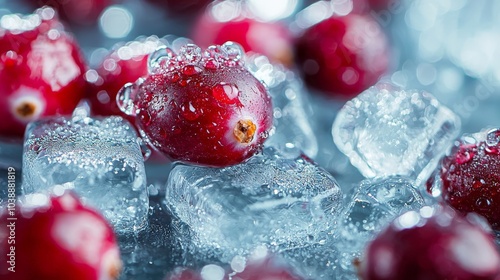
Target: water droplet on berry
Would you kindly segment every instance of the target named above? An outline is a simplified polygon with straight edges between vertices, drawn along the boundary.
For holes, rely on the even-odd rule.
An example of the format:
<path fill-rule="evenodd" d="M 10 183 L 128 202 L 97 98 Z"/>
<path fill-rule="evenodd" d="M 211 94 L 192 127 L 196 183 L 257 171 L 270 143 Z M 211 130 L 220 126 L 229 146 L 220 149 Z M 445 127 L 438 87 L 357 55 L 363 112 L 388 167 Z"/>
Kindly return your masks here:
<path fill-rule="evenodd" d="M 195 120 L 199 117 L 200 113 L 193 105 L 192 102 L 188 102 L 188 103 L 181 106 L 181 111 L 184 118 L 190 121 L 194 121 Z"/>
<path fill-rule="evenodd" d="M 474 154 L 474 152 L 465 149 L 461 149 L 457 152 L 456 157 L 456 162 L 459 164 L 464 164 L 468 162 L 473 158 Z"/>
<path fill-rule="evenodd" d="M 151 116 L 148 110 L 142 110 L 139 114 L 140 119 L 143 125 L 148 126 L 151 122 Z"/>
<path fill-rule="evenodd" d="M 198 64 L 202 56 L 201 52 L 201 48 L 193 44 L 188 44 L 184 46 L 179 50 L 179 58 L 183 61 L 188 64 L 192 64 L 193 65 Z"/>
<path fill-rule="evenodd" d="M 137 138 L 137 142 L 139 145 L 145 162 L 149 157 L 150 157 L 152 152 L 151 150 L 142 138 Z"/>
<path fill-rule="evenodd" d="M 493 147 L 498 145 L 500 141 L 500 130 L 498 129 L 493 129 L 489 131 L 488 132 L 486 136 L 486 143 L 488 147 Z"/>
<path fill-rule="evenodd" d="M 183 68 L 181 72 L 185 75 L 190 76 L 198 74 L 198 73 L 202 72 L 202 69 L 200 67 L 193 65 L 189 65 L 184 67 Z"/>
<path fill-rule="evenodd" d="M 134 102 L 135 97 L 136 93 L 136 85 L 131 83 L 126 83 L 120 90 L 117 94 L 116 99 L 117 104 L 120 110 L 126 114 L 131 116 L 135 116 L 137 113 L 137 108 Z"/>
<path fill-rule="evenodd" d="M 166 47 L 167 46 L 162 46 L 158 48 L 148 56 L 148 72 L 150 73 L 154 73 L 164 65 L 169 65 L 171 61 L 175 58 L 175 54 L 171 49 Z"/>
<path fill-rule="evenodd" d="M 231 41 L 227 41 L 229 42 L 224 43 L 221 47 L 224 52 L 229 59 L 234 61 L 235 62 L 239 62 L 243 56 L 244 54 L 243 48 L 237 43 Z"/>
<path fill-rule="evenodd" d="M 491 203 L 490 199 L 489 199 L 485 197 L 481 197 L 476 200 L 476 205 L 480 208 L 488 208 L 490 207 L 492 203 Z"/>
<path fill-rule="evenodd" d="M 2 63 L 4 68 L 12 68 L 17 66 L 21 64 L 22 60 L 22 56 L 18 55 L 15 51 L 10 50 L 0 56 L 0 60 Z"/>
<path fill-rule="evenodd" d="M 227 84 L 223 82 L 219 84 L 214 86 L 212 90 L 212 94 L 217 100 L 226 104 L 234 104 L 238 99 L 240 92 L 236 85 L 228 84 Z"/>

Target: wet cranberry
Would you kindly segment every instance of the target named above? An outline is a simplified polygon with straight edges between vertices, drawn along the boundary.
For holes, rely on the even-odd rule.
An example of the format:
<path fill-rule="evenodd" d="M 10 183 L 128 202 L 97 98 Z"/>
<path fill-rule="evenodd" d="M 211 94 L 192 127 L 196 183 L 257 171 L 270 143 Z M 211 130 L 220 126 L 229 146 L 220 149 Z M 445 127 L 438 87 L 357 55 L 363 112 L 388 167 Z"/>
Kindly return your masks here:
<path fill-rule="evenodd" d="M 440 172 L 442 183 L 442 197 L 449 204 L 461 212 L 465 213 L 474 212 L 479 214 L 486 218 L 494 230 L 500 230 L 500 146 L 499 141 L 500 133 L 498 129 L 493 129 L 475 134 L 471 136 L 466 136 L 454 146 L 449 156 L 443 158 L 442 167 Z"/>
<path fill-rule="evenodd" d="M 124 88 L 119 94 L 120 107 L 129 113 L 137 114 L 137 124 L 152 145 L 171 159 L 193 164 L 222 167 L 239 163 L 256 153 L 261 147 L 272 125 L 272 106 L 270 97 L 266 89 L 244 66 L 240 58 L 243 54 L 241 48 L 231 42 L 222 46 L 213 46 L 202 52 L 196 45 L 186 45 L 177 54 L 168 48 L 151 56 L 151 74 L 141 83 Z"/>
<path fill-rule="evenodd" d="M 71 113 L 84 94 L 86 85 L 84 78 L 86 67 L 79 48 L 74 39 L 61 29 L 53 10 L 49 8 L 44 8 L 36 11 L 34 14 L 24 17 L 17 15 L 6 15 L 11 20 L 3 20 L 0 29 L 0 109 L 0 136 L 20 139 L 23 135 L 26 124 L 43 116 Z"/>
<path fill-rule="evenodd" d="M 391 223 L 389 227 L 380 233 L 366 249 L 365 256 L 360 265 L 360 277 L 365 280 L 414 279 L 424 279 L 429 280 L 452 279 L 459 280 L 500 279 L 500 255 L 497 249 L 492 236 L 486 232 L 482 227 L 463 218 L 450 208 L 438 209 L 427 206 L 423 208 L 418 212 L 412 211 L 404 214 Z"/>
<path fill-rule="evenodd" d="M 194 42 L 203 47 L 207 47 L 213 44 L 222 44 L 228 41 L 236 42 L 241 45 L 246 52 L 250 51 L 262 54 L 274 61 L 279 62 L 285 65 L 291 66 L 293 59 L 293 46 L 291 33 L 285 25 L 280 22 L 266 22 L 251 18 L 243 17 L 239 17 L 229 20 L 224 21 L 219 19 L 208 9 L 198 20 L 193 29 L 192 36 Z"/>
<path fill-rule="evenodd" d="M 100 214 L 82 205 L 80 201 L 74 195 L 67 193 L 59 197 L 47 198 L 37 194 L 48 201 L 45 205 L 31 209 L 26 206 L 17 205 L 13 216 L 7 210 L 0 216 L 2 223 L 0 230 L 0 278 L 7 280 L 26 280 L 39 279 L 64 280 L 69 279 L 82 280 L 117 279 L 121 269 L 118 246 L 111 228 Z"/>
<path fill-rule="evenodd" d="M 351 97 L 360 93 L 377 82 L 381 75 L 388 69 L 388 43 L 383 32 L 376 21 L 365 15 L 350 14 L 342 17 L 331 17 L 309 28 L 301 35 L 296 44 L 296 58 L 299 69 L 302 73 L 307 84 L 331 96 Z"/>

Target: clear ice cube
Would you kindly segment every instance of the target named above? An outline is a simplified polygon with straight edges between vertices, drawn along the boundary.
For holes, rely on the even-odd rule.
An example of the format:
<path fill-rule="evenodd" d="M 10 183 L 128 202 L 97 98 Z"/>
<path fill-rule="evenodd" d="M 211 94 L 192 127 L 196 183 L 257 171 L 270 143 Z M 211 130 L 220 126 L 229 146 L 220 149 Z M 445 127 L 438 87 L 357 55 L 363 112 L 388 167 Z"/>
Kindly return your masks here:
<path fill-rule="evenodd" d="M 273 123 L 274 127 L 269 138 L 265 142 L 265 147 L 272 147 L 291 158 L 296 157 L 303 153 L 312 158 L 316 157 L 318 150 L 318 143 L 308 116 L 312 113 L 308 112 L 302 84 L 298 77 L 291 71 L 278 64 L 272 64 L 267 57 L 256 54 L 250 54 L 246 56 L 245 65 L 255 77 L 264 83 L 267 87 L 271 96 L 273 105 Z"/>
<path fill-rule="evenodd" d="M 420 209 L 425 204 L 424 199 L 410 179 L 398 176 L 393 177 L 377 178 L 364 180 L 355 188 L 351 194 L 346 197 L 347 201 L 347 207 L 341 215 L 338 226 L 339 236 L 339 242 L 335 245 L 338 249 L 340 253 L 340 264 L 345 273 L 355 275 L 356 272 L 352 264 L 355 259 L 361 256 L 362 251 L 366 245 L 374 236 L 378 232 L 388 223 L 402 213 L 412 210 Z"/>
<path fill-rule="evenodd" d="M 458 136 L 460 128 L 460 119 L 449 109 L 442 105 L 430 93 L 399 89 L 389 84 L 378 84 L 346 103 L 337 115 L 332 128 L 333 139 L 338 148 L 349 157 L 352 164 L 357 167 L 365 177 L 369 177 L 393 175 L 402 175 L 409 176 L 419 182 L 426 179 L 436 166 L 439 159 L 453 143 L 453 139 Z"/>
<path fill-rule="evenodd" d="M 38 192 L 48 192 L 61 193 L 66 189 L 72 189 L 81 197 L 83 202 L 99 209 L 117 231 L 137 230 L 145 226 L 148 208 L 148 200 L 144 162 L 137 136 L 133 127 L 120 117 L 113 117 L 101 119 L 81 118 L 68 118 L 60 117 L 50 119 L 41 120 L 30 124 L 27 129 L 25 137 L 23 163 L 23 193 L 28 194 Z"/>
<path fill-rule="evenodd" d="M 274 251 L 284 250 L 291 247 L 302 246 L 311 242 L 322 232 L 330 228 L 335 216 L 340 212 L 342 195 L 334 178 L 327 172 L 303 158 L 290 159 L 282 158 L 273 150 L 267 149 L 263 154 L 252 157 L 249 161 L 235 166 L 219 169 L 179 165 L 175 166 L 171 172 L 166 190 L 166 203 L 176 217 L 190 228 L 194 234 L 196 246 L 202 250 L 219 252 L 217 257 L 227 262 L 237 255 L 245 256 L 258 246 L 263 245 Z"/>

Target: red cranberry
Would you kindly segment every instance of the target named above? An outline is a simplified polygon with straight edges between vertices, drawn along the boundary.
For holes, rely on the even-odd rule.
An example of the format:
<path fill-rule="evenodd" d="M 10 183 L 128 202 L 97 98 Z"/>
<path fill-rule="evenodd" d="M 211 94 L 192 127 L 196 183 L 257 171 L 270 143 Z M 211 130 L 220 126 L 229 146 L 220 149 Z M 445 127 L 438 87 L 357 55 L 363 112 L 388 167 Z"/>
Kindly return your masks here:
<path fill-rule="evenodd" d="M 494 242 L 494 238 L 483 230 L 479 225 L 473 223 L 459 215 L 449 208 L 441 209 L 434 209 L 428 206 L 421 209 L 420 213 L 413 211 L 404 214 L 391 223 L 389 227 L 379 234 L 366 250 L 365 257 L 360 266 L 360 272 L 361 278 L 367 280 L 410 279 L 425 279 L 429 280 L 448 279 L 464 280 L 481 279 L 500 279 L 500 255 Z"/>
<path fill-rule="evenodd" d="M 57 10 L 63 19 L 68 21 L 72 23 L 83 24 L 91 24 L 96 23 L 100 15 L 105 8 L 109 6 L 115 2 L 115 0 L 64 0 L 60 1 L 50 0 L 28 0 L 33 4 L 39 7 L 46 5 L 50 6 Z"/>
<path fill-rule="evenodd" d="M 246 52 L 250 51 L 262 54 L 268 57 L 272 60 L 286 65 L 291 66 L 293 58 L 292 41 L 292 37 L 290 32 L 286 26 L 280 22 L 263 22 L 252 18 L 240 17 L 225 21 L 217 19 L 209 8 L 198 20 L 193 29 L 191 38 L 192 37 L 195 43 L 203 47 L 207 47 L 213 44 L 222 44 L 228 41 L 232 41 L 241 45 Z"/>
<path fill-rule="evenodd" d="M 235 274 L 232 279 L 243 280 L 265 280 L 269 279 L 292 280 L 299 280 L 304 279 L 294 274 L 289 268 L 280 263 L 278 258 L 274 256 L 269 256 L 262 259 L 250 260 L 246 265 L 243 271 Z"/>
<path fill-rule="evenodd" d="M 500 136 L 500 130 L 493 129 L 488 131 L 484 131 L 474 135 L 464 137 L 453 148 L 450 155 L 443 159 L 442 166 L 440 173 L 442 181 L 442 197 L 449 204 L 461 212 L 465 213 L 474 212 L 479 214 L 486 218 L 494 230 L 500 230 L 500 146 L 499 142 Z"/>
<path fill-rule="evenodd" d="M 72 112 L 84 94 L 86 85 L 84 78 L 86 67 L 79 48 L 74 39 L 61 29 L 53 10 L 49 8 L 37 10 L 34 14 L 22 18 L 18 15 L 7 15 L 11 19 L 3 21 L 0 30 L 0 111 L 0 136 L 18 138 L 23 136 L 26 124 L 43 116 L 59 114 L 68 114 Z"/>
<path fill-rule="evenodd" d="M 272 125 L 272 108 L 271 99 L 266 89 L 243 65 L 241 48 L 231 42 L 220 46 L 212 46 L 203 52 L 196 45 L 186 45 L 176 54 L 170 49 L 163 49 L 163 56 L 156 53 L 151 56 L 152 72 L 142 83 L 125 87 L 119 94 L 119 101 L 123 110 L 138 116 L 137 124 L 152 145 L 171 159 L 201 165 L 222 167 L 239 163 L 256 153 L 261 147 Z"/>
<path fill-rule="evenodd" d="M 116 103 L 116 96 L 118 92 L 126 83 L 135 82 L 138 78 L 146 76 L 148 73 L 147 61 L 150 54 L 163 44 L 155 35 L 147 38 L 141 38 L 116 47 L 102 60 L 95 71 L 88 72 L 87 77 L 92 86 L 92 90 L 89 93 L 89 100 L 90 100 L 93 114 L 104 116 L 118 115 L 130 118 L 119 109 Z"/>
<path fill-rule="evenodd" d="M 195 13 L 201 10 L 209 4 L 212 0 L 148 0 L 157 5 L 161 5 L 166 8 L 167 11 L 173 16 L 181 14 L 181 15 L 186 14 Z"/>
<path fill-rule="evenodd" d="M 0 278 L 7 280 L 12 279 L 20 280 L 39 279 L 64 280 L 69 279 L 81 280 L 102 279 L 117 279 L 121 269 L 121 263 L 118 246 L 111 228 L 100 214 L 82 205 L 75 195 L 67 193 L 59 197 L 51 197 L 47 204 L 33 209 L 20 205 L 16 206 L 15 216 L 9 215 L 7 211 L 0 216 L 2 223 L 6 222 L 7 226 L 0 227 Z M 15 254 L 15 273 L 8 270 L 11 266 L 9 254 Z M 18 220 L 7 220 L 13 217 Z"/>
<path fill-rule="evenodd" d="M 351 14 L 341 17 L 332 17 L 324 20 L 306 30 L 299 38 L 296 45 L 296 57 L 299 68 L 302 72 L 306 83 L 310 86 L 320 90 L 331 96 L 340 95 L 346 97 L 355 96 L 374 84 L 387 69 L 388 65 L 388 45 L 385 35 L 377 23 L 369 17 L 364 15 Z"/>

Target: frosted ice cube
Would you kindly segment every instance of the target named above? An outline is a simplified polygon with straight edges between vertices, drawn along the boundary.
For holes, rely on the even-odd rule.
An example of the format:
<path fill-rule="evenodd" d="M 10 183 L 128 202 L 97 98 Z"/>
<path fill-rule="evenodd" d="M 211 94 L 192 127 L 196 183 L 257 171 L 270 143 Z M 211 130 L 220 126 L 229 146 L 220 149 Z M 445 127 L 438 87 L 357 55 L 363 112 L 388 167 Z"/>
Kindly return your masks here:
<path fill-rule="evenodd" d="M 401 90 L 389 84 L 378 84 L 362 93 L 357 97 L 346 103 L 337 116 L 332 127 L 332 133 L 334 141 L 338 148 L 349 157 L 352 164 L 357 167 L 365 177 L 369 177 L 389 175 L 406 175 L 419 182 L 426 179 L 436 166 L 439 159 L 451 145 L 454 138 L 458 136 L 460 128 L 460 119 L 450 110 L 442 105 L 429 93 L 410 90 Z"/>
<path fill-rule="evenodd" d="M 101 119 L 81 118 L 69 118 L 59 117 L 38 121 L 30 124 L 27 129 L 24 146 L 23 169 L 23 193 L 28 194 L 38 192 L 48 192 L 61 193 L 66 189 L 72 189 L 81 197 L 82 201 L 99 209 L 117 231 L 136 230 L 141 228 L 146 224 L 148 205 L 148 200 L 143 157 L 136 133 L 129 123 L 119 117 L 113 117 Z"/>
<path fill-rule="evenodd" d="M 228 261 L 237 255 L 245 256 L 257 246 L 264 245 L 275 251 L 308 244 L 320 233 L 330 228 L 335 217 L 340 211 L 342 195 L 340 189 L 332 176 L 324 170 L 302 158 L 290 159 L 281 158 L 273 150 L 266 150 L 264 154 L 255 156 L 245 163 L 221 169 L 178 165 L 171 172 L 166 190 L 166 203 L 174 214 L 191 229 L 195 236 L 194 241 L 197 247 L 219 252 L 219 257 L 223 260 Z"/>
<path fill-rule="evenodd" d="M 311 113 L 307 111 L 306 98 L 304 95 L 303 86 L 300 80 L 293 72 L 278 64 L 272 64 L 267 57 L 256 54 L 250 54 L 246 56 L 246 66 L 252 74 L 266 85 L 272 98 L 273 108 L 273 122 L 274 128 L 269 138 L 265 143 L 265 147 L 272 147 L 278 150 L 283 154 L 292 158 L 298 156 L 302 153 L 306 154 L 309 158 L 314 158 L 318 152 L 318 142 L 312 128 L 309 116 Z"/>

